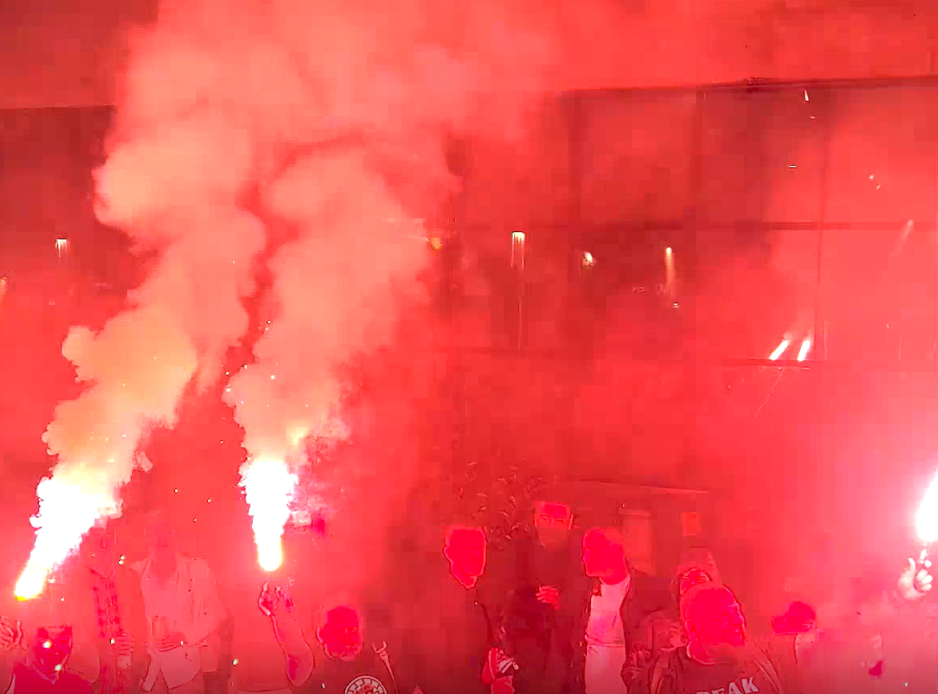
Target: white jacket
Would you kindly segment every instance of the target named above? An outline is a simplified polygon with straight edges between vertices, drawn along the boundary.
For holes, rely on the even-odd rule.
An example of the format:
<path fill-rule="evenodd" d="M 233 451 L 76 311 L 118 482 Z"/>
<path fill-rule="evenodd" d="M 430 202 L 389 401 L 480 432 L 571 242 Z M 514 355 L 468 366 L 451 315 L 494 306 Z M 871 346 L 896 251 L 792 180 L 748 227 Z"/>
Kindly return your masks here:
<path fill-rule="evenodd" d="M 148 651 L 151 656 L 150 666 L 143 684 L 144 691 L 151 691 L 161 672 L 169 689 L 188 683 L 202 671 L 213 671 L 217 669 L 218 654 L 208 647 L 208 640 L 223 622 L 225 615 L 218 593 L 214 575 L 205 560 L 177 555 L 177 571 L 165 584 L 150 576 L 150 559 L 137 563 L 132 567 L 141 575 L 141 585 L 148 624 Z M 157 615 L 167 618 L 167 632 L 179 631 L 186 637 L 186 645 L 161 654 L 155 650 L 153 642 L 153 620 Z M 168 591 L 176 597 L 169 606 L 163 601 Z"/>

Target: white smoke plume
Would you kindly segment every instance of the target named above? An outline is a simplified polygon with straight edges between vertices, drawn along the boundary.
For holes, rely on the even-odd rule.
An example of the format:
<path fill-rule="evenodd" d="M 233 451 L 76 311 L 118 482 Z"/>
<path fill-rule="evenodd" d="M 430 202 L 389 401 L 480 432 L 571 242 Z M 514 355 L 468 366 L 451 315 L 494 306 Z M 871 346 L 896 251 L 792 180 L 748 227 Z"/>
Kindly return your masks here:
<path fill-rule="evenodd" d="M 412 242 L 426 233 L 416 216 L 432 216 L 456 186 L 443 157 L 448 136 L 483 126 L 493 135 L 514 135 L 523 124 L 524 106 L 542 87 L 549 47 L 546 37 L 495 6 L 416 2 L 395 6 L 393 14 L 368 1 L 342 5 L 282 1 L 269 4 L 242 36 L 238 51 L 261 56 L 251 77 L 278 95 L 275 126 L 265 133 L 268 144 L 288 162 L 262 180 L 265 213 L 289 230 L 290 238 L 272 256 L 271 318 L 253 349 L 257 361 L 233 376 L 225 395 L 244 430 L 248 460 L 242 470 L 263 568 L 272 569 L 279 563 L 279 544 L 289 498 L 278 483 L 267 495 L 257 489 L 272 479 L 282 479 L 304 461 L 301 449 L 303 438 L 341 438 L 348 434 L 341 417 L 343 384 L 337 370 L 347 361 L 391 342 L 401 309 L 421 297 L 417 278 L 429 258 L 426 244 Z"/>
<path fill-rule="evenodd" d="M 98 334 L 84 327 L 74 328 L 63 346 L 63 355 L 76 365 L 78 380 L 87 385 L 78 399 L 60 404 L 43 438 L 57 463 L 51 476 L 40 483 L 36 544 L 15 591 L 23 599 L 39 594 L 50 570 L 63 561 L 97 519 L 120 515 L 118 492 L 140 460 L 135 455 L 148 429 L 154 425 L 173 426 L 181 397 L 192 379 L 204 388 L 219 376 L 223 353 L 247 330 L 249 320 L 240 299 L 253 293 L 252 259 L 264 246 L 263 225 L 238 207 L 238 199 L 253 179 L 254 159 L 247 132 L 237 124 L 237 113 L 228 119 L 221 111 L 201 112 L 184 107 L 155 121 L 148 117 L 148 89 L 132 79 L 118 118 L 119 124 L 106 162 L 96 173 L 99 219 L 124 229 L 141 253 L 156 255 L 147 280 L 128 296 L 128 309 L 107 322 Z"/>
<path fill-rule="evenodd" d="M 416 277 L 427 261 L 427 248 L 412 238 L 425 233 L 415 217 L 431 216 L 456 185 L 443 156 L 447 138 L 479 133 L 491 139 L 523 135 L 527 108 L 548 88 L 558 18 L 541 4 L 412 0 L 398 3 L 259 0 L 238 3 L 186 0 L 162 3 L 157 21 L 135 36 L 108 160 L 97 174 L 100 219 L 123 228 L 141 249 L 157 256 L 148 280 L 130 296 L 130 309 L 107 324 L 98 335 L 79 329 L 64 350 L 89 386 L 81 398 L 60 406 L 45 438 L 58 463 L 50 480 L 42 482 L 37 544 L 27 571 L 31 592 L 41 588 L 41 578 L 77 544 L 97 516 L 118 514 L 117 489 L 130 478 L 141 437 L 152 424 L 172 425 L 179 400 L 192 378 L 202 388 L 217 378 L 224 351 L 246 333 L 249 322 L 241 301 L 254 292 L 252 265 L 266 243 L 271 253 L 270 325 L 254 348 L 256 362 L 233 377 L 226 397 L 244 428 L 249 462 L 288 464 L 303 436 L 345 436 L 338 409 L 343 386 L 335 370 L 347 360 L 389 342 L 402 305 L 420 296 Z M 270 516 L 254 527 L 275 535 L 292 479 L 282 466 L 273 476 Z M 245 470 L 244 480 L 272 478 Z M 256 486 L 248 498 L 265 497 Z"/>

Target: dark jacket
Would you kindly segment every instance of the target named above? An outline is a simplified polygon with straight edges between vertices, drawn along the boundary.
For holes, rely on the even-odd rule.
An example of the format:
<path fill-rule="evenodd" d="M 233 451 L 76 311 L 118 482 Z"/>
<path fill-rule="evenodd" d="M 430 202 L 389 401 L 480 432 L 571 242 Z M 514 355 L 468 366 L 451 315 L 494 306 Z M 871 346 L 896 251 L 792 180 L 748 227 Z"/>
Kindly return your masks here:
<path fill-rule="evenodd" d="M 513 543 L 505 558 L 507 564 L 504 574 L 506 581 L 506 596 L 532 590 L 536 592 L 540 586 L 553 586 L 561 592 L 559 609 L 547 611 L 545 627 L 548 632 L 552 651 L 561 664 L 569 681 L 563 683 L 560 689 L 564 694 L 575 694 L 581 687 L 575 680 L 577 669 L 575 662 L 578 631 L 584 600 L 587 605 L 592 584 L 584 574 L 581 556 L 581 540 L 574 535 L 567 544 L 556 550 L 549 550 L 540 545 L 536 537 L 520 538 Z"/>

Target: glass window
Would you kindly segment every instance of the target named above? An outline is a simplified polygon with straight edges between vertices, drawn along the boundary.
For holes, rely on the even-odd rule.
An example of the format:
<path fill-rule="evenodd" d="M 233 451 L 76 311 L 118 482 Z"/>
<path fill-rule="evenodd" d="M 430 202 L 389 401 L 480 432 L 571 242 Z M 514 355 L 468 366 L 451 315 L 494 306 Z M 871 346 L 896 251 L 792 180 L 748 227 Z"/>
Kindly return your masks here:
<path fill-rule="evenodd" d="M 696 97 L 692 91 L 669 93 L 616 92 L 581 95 L 578 164 L 581 174 L 579 189 L 583 221 L 589 224 L 606 224 L 619 222 L 646 223 L 680 220 L 684 217 L 691 191 L 692 142 Z"/>
<path fill-rule="evenodd" d="M 823 232 L 820 317 L 824 336 L 825 351 L 830 359 L 847 361 L 860 360 L 928 360 L 938 358 L 938 237 L 933 229 L 919 229 L 914 223 L 897 227 L 877 230 L 828 229 Z"/>
<path fill-rule="evenodd" d="M 692 287 L 688 291 L 693 296 L 694 336 L 699 348 L 715 356 L 721 356 L 766 359 L 778 350 L 777 358 L 797 358 L 805 340 L 809 340 L 804 356 L 809 359 L 814 353 L 814 330 L 816 295 L 817 232 L 798 230 L 774 230 L 755 227 L 731 231 L 701 229 L 697 239 L 697 255 Z"/>
<path fill-rule="evenodd" d="M 462 223 L 470 227 L 487 226 L 514 228 L 555 224 L 569 219 L 571 208 L 570 136 L 567 100 L 558 98 L 547 101 L 530 115 L 530 130 L 515 140 L 474 138 L 466 144 L 463 165 L 463 183 Z"/>
<path fill-rule="evenodd" d="M 835 118 L 832 130 L 828 208 L 827 221 L 844 222 L 880 223 L 885 226 L 911 219 L 921 221 L 935 219 L 934 183 L 938 178 L 938 124 L 933 115 L 938 105 L 938 88 L 923 86 L 892 87 L 840 89 L 834 95 Z"/>
<path fill-rule="evenodd" d="M 571 263 L 576 265 L 576 276 L 571 294 L 571 317 L 575 349 L 590 351 L 596 354 L 615 354 L 646 358 L 667 358 L 682 350 L 683 343 L 684 310 L 681 303 L 686 292 L 685 277 L 692 260 L 686 233 L 680 230 L 642 229 L 626 226 L 611 226 L 590 230 L 582 235 Z"/>
<path fill-rule="evenodd" d="M 702 108 L 700 206 L 701 215 L 708 220 L 725 223 L 746 220 L 783 223 L 817 221 L 819 217 L 823 174 L 824 141 L 829 97 L 827 92 L 798 89 L 736 89 L 702 93 Z"/>

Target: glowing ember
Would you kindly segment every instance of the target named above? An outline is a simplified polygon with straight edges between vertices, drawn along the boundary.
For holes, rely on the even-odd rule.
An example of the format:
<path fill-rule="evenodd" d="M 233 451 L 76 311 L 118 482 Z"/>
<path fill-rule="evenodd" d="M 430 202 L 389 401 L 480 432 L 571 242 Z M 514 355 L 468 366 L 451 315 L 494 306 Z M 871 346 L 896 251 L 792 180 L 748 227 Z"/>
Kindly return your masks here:
<path fill-rule="evenodd" d="M 810 351 L 812 344 L 812 340 L 809 338 L 805 338 L 802 343 L 798 353 L 797 360 L 801 362 L 805 361 Z"/>
<path fill-rule="evenodd" d="M 916 520 L 916 529 L 921 541 L 928 544 L 938 541 L 938 473 L 928 488 L 918 509 Z"/>
<path fill-rule="evenodd" d="M 774 361 L 779 359 L 784 353 L 791 344 L 791 340 L 786 338 L 779 344 L 777 348 L 773 351 L 769 357 L 770 360 Z"/>
<path fill-rule="evenodd" d="M 66 559 L 68 555 L 80 545 L 82 538 L 93 526 L 98 518 L 116 511 L 106 499 L 89 493 L 79 485 L 55 476 L 41 480 L 37 489 L 40 505 L 39 514 L 30 521 L 37 529 L 35 545 L 25 568 L 16 583 L 15 594 L 18 600 L 33 599 L 41 594 L 50 573 Z"/>
<path fill-rule="evenodd" d="M 259 565 L 265 571 L 270 572 L 279 568 L 283 559 L 281 541 L 285 525 L 290 517 L 290 507 L 298 477 L 291 473 L 287 464 L 283 461 L 269 459 L 260 459 L 245 463 L 241 469 L 242 478 L 240 485 L 245 491 L 257 547 Z"/>

